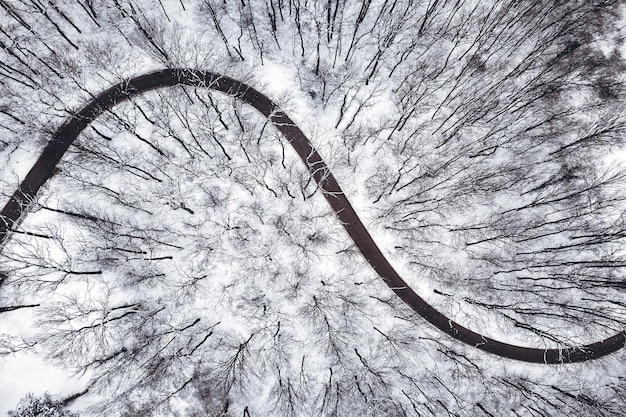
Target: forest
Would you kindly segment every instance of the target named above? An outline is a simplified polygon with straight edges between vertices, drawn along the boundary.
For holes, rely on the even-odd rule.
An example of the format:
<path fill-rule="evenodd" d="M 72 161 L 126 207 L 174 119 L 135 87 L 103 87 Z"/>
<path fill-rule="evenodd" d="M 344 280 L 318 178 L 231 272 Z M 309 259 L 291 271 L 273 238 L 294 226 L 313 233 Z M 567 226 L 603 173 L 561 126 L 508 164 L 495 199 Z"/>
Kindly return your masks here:
<path fill-rule="evenodd" d="M 626 24 L 625 1 L 445 0 L 0 0 L 0 207 L 0 358 L 38 357 L 84 381 L 81 392 L 52 392 L 79 415 L 136 416 L 626 416 L 626 325 L 626 190 L 624 89 Z"/>

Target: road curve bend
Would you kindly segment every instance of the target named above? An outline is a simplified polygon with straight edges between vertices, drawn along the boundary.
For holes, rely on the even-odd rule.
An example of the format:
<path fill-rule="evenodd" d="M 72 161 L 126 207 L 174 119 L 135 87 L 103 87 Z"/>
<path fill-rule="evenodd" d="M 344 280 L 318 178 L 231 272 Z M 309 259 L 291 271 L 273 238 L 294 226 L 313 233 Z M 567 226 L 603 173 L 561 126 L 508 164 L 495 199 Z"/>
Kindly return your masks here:
<path fill-rule="evenodd" d="M 544 349 L 520 346 L 502 342 L 481 335 L 453 321 L 427 303 L 401 278 L 380 250 L 359 218 L 326 164 L 305 135 L 285 113 L 265 95 L 245 84 L 232 78 L 211 72 L 187 69 L 165 69 L 136 77 L 118 84 L 93 97 L 91 101 L 59 127 L 25 178 L 0 213 L 0 246 L 9 239 L 11 233 L 25 215 L 30 202 L 34 200 L 38 191 L 53 174 L 61 158 L 81 132 L 102 113 L 132 97 L 152 90 L 179 85 L 190 86 L 218 91 L 239 99 L 250 105 L 270 120 L 298 154 L 321 189 L 325 198 L 345 229 L 367 261 L 388 286 L 414 311 L 444 333 L 475 348 L 503 357 L 532 363 L 555 364 L 579 362 L 595 359 L 617 351 L 626 344 L 626 333 L 622 331 L 602 341 L 581 346 Z"/>

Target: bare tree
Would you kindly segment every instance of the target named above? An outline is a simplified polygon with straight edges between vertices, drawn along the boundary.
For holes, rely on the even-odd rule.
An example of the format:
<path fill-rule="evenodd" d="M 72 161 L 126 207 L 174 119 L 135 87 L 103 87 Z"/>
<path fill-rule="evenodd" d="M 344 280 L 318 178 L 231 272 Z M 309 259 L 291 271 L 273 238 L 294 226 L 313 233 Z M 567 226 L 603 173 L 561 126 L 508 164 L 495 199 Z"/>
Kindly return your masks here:
<path fill-rule="evenodd" d="M 5 225 L 1 256 L 0 319 L 9 319 L 27 307 L 38 316 L 36 331 L 18 338 L 3 334 L 0 353 L 42 349 L 55 364 L 93 375 L 88 393 L 103 399 L 91 412 L 118 415 L 369 415 L 373 416 L 464 415 L 621 415 L 623 351 L 584 364 L 519 366 L 448 338 L 402 302 L 370 267 L 326 203 L 338 190 L 323 186 L 336 178 L 383 252 L 410 287 L 446 316 L 478 334 L 528 347 L 572 349 L 624 331 L 624 169 L 606 160 L 623 145 L 621 2 L 449 1 L 316 1 L 282 0 L 223 2 L 213 0 L 0 2 L 0 154 L 13 168 L 23 149 L 39 150 L 65 125 L 81 132 L 36 192 L 19 202 L 29 213 Z M 129 79 L 153 70 L 187 67 L 230 75 L 276 99 L 316 146 L 301 160 L 293 150 L 295 124 L 276 107 L 261 116 L 247 105 L 264 100 L 255 89 L 224 91 L 225 78 L 188 79 L 190 71 L 166 85 L 146 86 L 140 95 Z M 25 169 L 3 170 L 2 195 L 11 198 Z M 277 67 L 291 91 L 281 97 L 262 72 Z M 94 106 L 98 97 L 109 97 L 110 102 Z"/>

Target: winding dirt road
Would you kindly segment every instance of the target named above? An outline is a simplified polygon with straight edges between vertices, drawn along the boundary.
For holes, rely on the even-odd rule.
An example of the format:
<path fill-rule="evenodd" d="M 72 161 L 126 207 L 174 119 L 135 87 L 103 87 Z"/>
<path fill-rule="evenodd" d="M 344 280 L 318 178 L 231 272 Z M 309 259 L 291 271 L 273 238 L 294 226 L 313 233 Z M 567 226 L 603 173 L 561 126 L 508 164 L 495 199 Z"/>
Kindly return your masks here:
<path fill-rule="evenodd" d="M 133 96 L 160 88 L 183 85 L 216 90 L 239 99 L 249 104 L 270 120 L 297 152 L 318 184 L 324 196 L 343 226 L 367 261 L 384 281 L 408 306 L 434 326 L 450 336 L 476 348 L 504 357 L 527 362 L 553 364 L 587 361 L 607 355 L 620 349 L 626 344 L 626 335 L 624 331 L 599 342 L 575 347 L 544 349 L 519 346 L 498 341 L 479 334 L 451 320 L 431 306 L 409 287 L 394 269 L 373 240 L 325 163 L 307 138 L 289 117 L 284 113 L 266 96 L 247 85 L 229 77 L 204 71 L 181 69 L 167 69 L 143 75 L 111 87 L 98 95 L 59 128 L 23 181 L 0 213 L 0 247 L 9 238 L 11 233 L 25 215 L 29 204 L 42 186 L 53 174 L 58 163 L 71 144 L 83 130 L 101 114 Z"/>

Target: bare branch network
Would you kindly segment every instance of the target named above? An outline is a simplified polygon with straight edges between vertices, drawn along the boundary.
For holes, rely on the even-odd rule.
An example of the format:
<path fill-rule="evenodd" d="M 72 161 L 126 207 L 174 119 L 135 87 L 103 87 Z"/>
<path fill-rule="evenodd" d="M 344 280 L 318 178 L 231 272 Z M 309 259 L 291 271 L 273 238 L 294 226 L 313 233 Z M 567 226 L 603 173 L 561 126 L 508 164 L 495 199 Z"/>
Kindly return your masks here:
<path fill-rule="evenodd" d="M 348 416 L 494 415 L 609 416 L 623 415 L 626 288 L 624 167 L 615 161 L 623 149 L 623 2 L 441 1 L 318 1 L 284 0 L 221 2 L 212 0 L 0 1 L 0 153 L 2 177 L 0 319 L 9 327 L 18 313 L 33 317 L 33 326 L 0 335 L 0 354 L 32 353 L 89 378 L 84 391 L 54 404 L 97 415 Z"/>

